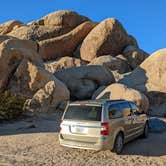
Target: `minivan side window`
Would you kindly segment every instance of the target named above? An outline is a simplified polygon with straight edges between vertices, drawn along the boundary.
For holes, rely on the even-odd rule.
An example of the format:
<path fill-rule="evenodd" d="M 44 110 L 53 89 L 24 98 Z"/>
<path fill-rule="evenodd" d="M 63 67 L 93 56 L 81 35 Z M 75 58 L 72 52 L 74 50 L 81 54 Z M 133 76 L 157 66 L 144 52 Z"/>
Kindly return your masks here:
<path fill-rule="evenodd" d="M 120 104 L 122 111 L 122 117 L 127 117 L 132 115 L 131 108 L 128 102 L 124 102 L 126 103 L 122 103 Z"/>
<path fill-rule="evenodd" d="M 121 116 L 121 109 L 119 105 L 120 104 L 112 104 L 114 105 L 110 105 L 108 109 L 108 113 L 109 119 L 111 119 L 120 118 Z"/>

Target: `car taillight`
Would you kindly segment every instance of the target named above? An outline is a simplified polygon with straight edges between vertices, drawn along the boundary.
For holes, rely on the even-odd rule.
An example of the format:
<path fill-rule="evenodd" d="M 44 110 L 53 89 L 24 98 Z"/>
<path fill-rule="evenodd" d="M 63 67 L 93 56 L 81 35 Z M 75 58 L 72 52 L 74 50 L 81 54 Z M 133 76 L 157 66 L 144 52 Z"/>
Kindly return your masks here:
<path fill-rule="evenodd" d="M 105 122 L 101 123 L 101 135 L 109 135 L 109 123 L 108 122 Z"/>

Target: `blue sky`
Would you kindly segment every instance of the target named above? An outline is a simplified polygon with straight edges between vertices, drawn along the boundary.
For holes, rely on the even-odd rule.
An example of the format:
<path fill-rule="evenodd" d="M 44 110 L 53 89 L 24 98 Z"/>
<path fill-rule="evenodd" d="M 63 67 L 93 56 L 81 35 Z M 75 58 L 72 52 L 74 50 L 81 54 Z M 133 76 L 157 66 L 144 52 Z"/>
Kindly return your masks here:
<path fill-rule="evenodd" d="M 106 18 L 113 17 L 118 19 L 123 25 L 129 34 L 132 34 L 137 40 L 139 44 L 140 48 L 141 48 L 149 53 L 151 53 L 158 49 L 166 47 L 166 0 L 2 0 L 0 7 L 0 23 L 10 20 L 15 19 L 22 21 L 26 23 L 39 18 L 51 12 L 59 10 L 67 9 L 76 11 L 79 13 L 88 17 L 94 21 L 100 21 Z"/>

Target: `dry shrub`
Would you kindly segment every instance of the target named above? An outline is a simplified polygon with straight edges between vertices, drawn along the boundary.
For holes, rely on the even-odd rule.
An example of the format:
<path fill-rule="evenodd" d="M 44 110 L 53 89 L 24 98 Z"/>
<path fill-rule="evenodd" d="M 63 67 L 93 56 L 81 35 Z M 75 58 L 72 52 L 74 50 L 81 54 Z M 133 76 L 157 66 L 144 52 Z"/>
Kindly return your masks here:
<path fill-rule="evenodd" d="M 9 120 L 14 119 L 18 117 L 24 112 L 23 109 L 26 98 L 18 94 L 10 94 L 10 93 L 6 91 L 7 92 L 5 92 L 0 95 L 0 120 Z"/>

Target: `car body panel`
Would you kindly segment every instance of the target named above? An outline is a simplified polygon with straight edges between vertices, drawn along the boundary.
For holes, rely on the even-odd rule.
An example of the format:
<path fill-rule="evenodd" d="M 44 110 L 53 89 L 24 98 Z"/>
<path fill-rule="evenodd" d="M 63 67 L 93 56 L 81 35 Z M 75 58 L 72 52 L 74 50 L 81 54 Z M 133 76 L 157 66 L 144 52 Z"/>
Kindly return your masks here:
<path fill-rule="evenodd" d="M 124 138 L 124 143 L 125 143 L 137 137 L 142 134 L 143 134 L 144 130 L 144 127 L 147 120 L 147 116 L 144 114 L 137 114 L 131 111 L 131 115 L 126 117 L 122 117 L 113 119 L 109 119 L 108 113 L 109 105 L 111 104 L 115 104 L 119 103 L 128 102 L 129 101 L 117 100 L 113 101 L 103 100 L 90 100 L 92 101 L 87 101 L 75 102 L 71 103 L 67 106 L 62 118 L 61 129 L 59 136 L 59 140 L 61 145 L 69 147 L 87 149 L 100 150 L 104 149 L 108 149 L 112 150 L 114 146 L 114 144 L 116 137 L 120 132 L 123 134 Z M 101 107 L 101 121 L 82 120 L 68 119 L 64 119 L 64 116 L 69 106 L 82 106 L 92 106 Z M 108 124 L 108 128 L 109 132 L 108 135 L 101 135 L 102 125 L 102 123 L 104 123 L 107 122 Z"/>

